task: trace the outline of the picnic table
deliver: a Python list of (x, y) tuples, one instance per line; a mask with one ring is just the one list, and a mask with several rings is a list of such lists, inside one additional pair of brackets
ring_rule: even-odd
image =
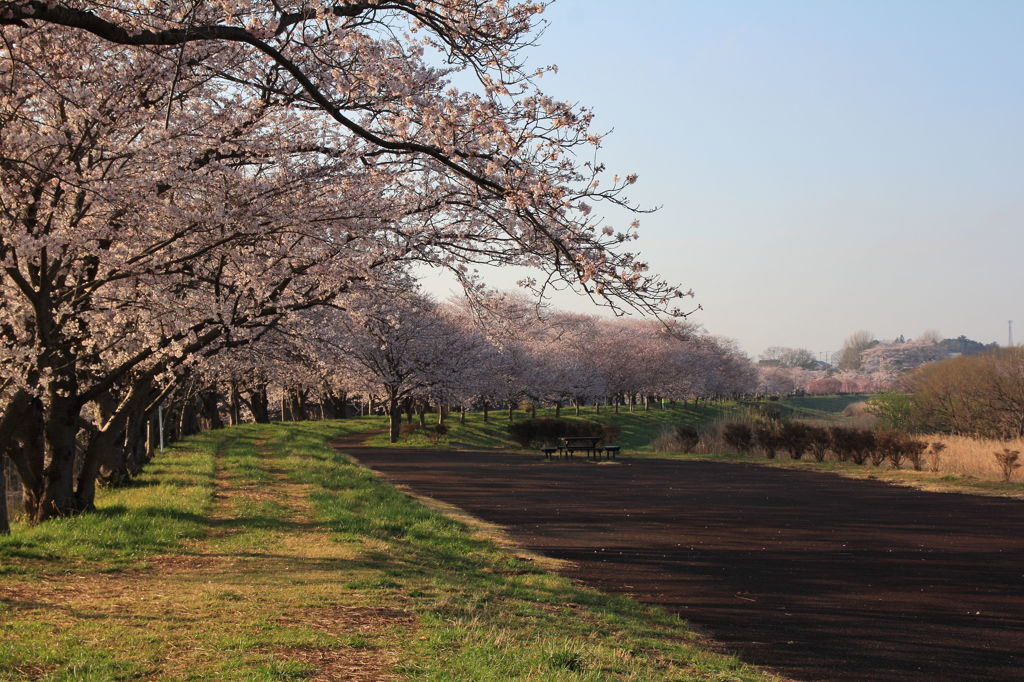
[(559, 450), (561, 454), (571, 456), (577, 451), (586, 451), (589, 457), (597, 458), (598, 445), (602, 440), (602, 436), (579, 436), (577, 437), (561, 437)]

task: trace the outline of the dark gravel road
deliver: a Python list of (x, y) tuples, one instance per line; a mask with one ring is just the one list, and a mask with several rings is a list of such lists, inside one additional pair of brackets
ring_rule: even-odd
[(1024, 674), (1024, 503), (1002, 499), (923, 492), (829, 475), (726, 463), (636, 460), (610, 464), (545, 460), (523, 455), (364, 448), (346, 445), (339, 447), (388, 479), (460, 507), (485, 520), (505, 526), (514, 539), (533, 550), (574, 563), (568, 575), (604, 590), (627, 593), (677, 612), (746, 661), (767, 666), (800, 680), (1020, 680)]

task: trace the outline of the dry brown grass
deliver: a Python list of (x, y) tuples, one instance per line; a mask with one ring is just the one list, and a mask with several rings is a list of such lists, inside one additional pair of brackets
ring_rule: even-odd
[[(1009, 440), (980, 439), (963, 436), (932, 435), (921, 438), (931, 443), (940, 441), (947, 447), (940, 453), (937, 469), (934, 465), (933, 455), (930, 451), (926, 456), (927, 467), (942, 473), (973, 476), (984, 479), (1002, 480), (1002, 472), (994, 454), (1007, 448), (1024, 452), (1024, 438)], [(1024, 480), (1024, 473), (1019, 469), (1010, 480), (1016, 481)]]

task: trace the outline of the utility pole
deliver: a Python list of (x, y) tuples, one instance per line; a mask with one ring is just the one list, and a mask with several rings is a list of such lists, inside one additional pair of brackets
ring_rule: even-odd
[(1012, 348), (1014, 344), (1013, 339), (1013, 321), (1009, 319), (1008, 324), (1008, 346)]

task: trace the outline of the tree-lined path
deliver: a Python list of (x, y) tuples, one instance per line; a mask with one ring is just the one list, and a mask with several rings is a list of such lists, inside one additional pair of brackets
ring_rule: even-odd
[(679, 613), (747, 661), (774, 667), (798, 679), (896, 680), (927, 679), (1018, 680), (1024, 649), (1024, 504), (1010, 500), (924, 492), (828, 475), (723, 463), (635, 460), (609, 465), (560, 461), (545, 463), (537, 457), (509, 454), (345, 447), (346, 451), (390, 480), (465, 509), (488, 522), (501, 524), (525, 547), (574, 564), (568, 574), (605, 590), (626, 592)]

